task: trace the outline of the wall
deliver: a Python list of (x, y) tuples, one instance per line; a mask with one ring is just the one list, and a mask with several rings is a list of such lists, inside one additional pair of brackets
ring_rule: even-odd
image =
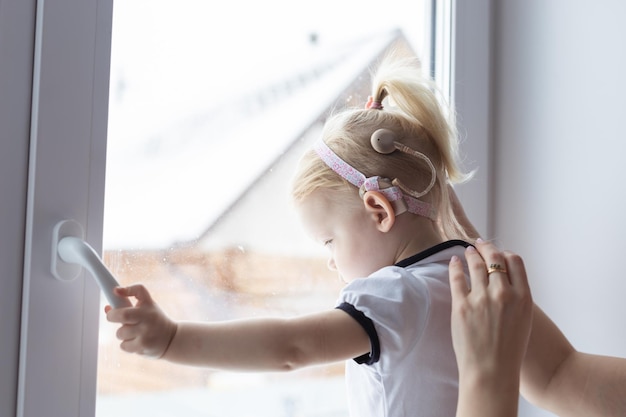
[[(621, 243), (626, 231), (626, 190), (622, 182), (626, 180), (625, 147), (623, 123), (626, 113), (626, 49), (621, 45), (626, 33), (623, 17), (626, 13), (626, 3), (619, 1), (528, 0), (496, 2), (494, 42), (494, 54), (493, 207), (493, 236), (505, 247), (515, 250), (525, 257), (535, 298), (579, 350), (626, 357), (626, 304), (623, 299), (626, 289), (622, 267), (623, 251)], [(532, 410), (524, 410), (526, 416), (545, 415)]]

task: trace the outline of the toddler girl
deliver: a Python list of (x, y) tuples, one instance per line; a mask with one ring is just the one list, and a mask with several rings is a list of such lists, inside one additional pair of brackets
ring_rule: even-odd
[(458, 386), (457, 368), (450, 333), (451, 306), (447, 264), (453, 256), (462, 257), (470, 239), (455, 214), (454, 197), (450, 184), (467, 179), (457, 165), (457, 137), (451, 115), (441, 104), (431, 83), (422, 77), (413, 60), (390, 57), (382, 62), (373, 80), (372, 95), (365, 108), (346, 110), (330, 117), (317, 144), (303, 156), (293, 182), (293, 197), (297, 211), (311, 237), (329, 249), (329, 264), (347, 284), (340, 294), (336, 309), (293, 318), (262, 318), (213, 323), (173, 322), (158, 308), (143, 285), (116, 289), (119, 295), (138, 299), (134, 307), (111, 310), (107, 307), (107, 320), (123, 324), (117, 333), (123, 350), (186, 364), (233, 370), (288, 370), (316, 364), (345, 360), (351, 414), (355, 416), (451, 416), (455, 414)]

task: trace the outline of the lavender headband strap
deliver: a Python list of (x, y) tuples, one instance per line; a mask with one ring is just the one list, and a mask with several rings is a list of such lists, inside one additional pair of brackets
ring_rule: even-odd
[(320, 139), (314, 146), (314, 150), (324, 163), (336, 173), (359, 189), (361, 195), (366, 191), (378, 191), (384, 194), (390, 202), (401, 201), (405, 203), (404, 209), (412, 213), (436, 220), (436, 214), (431, 204), (419, 200), (409, 195), (405, 195), (399, 187), (393, 186), (381, 189), (379, 184), (380, 176), (367, 177), (342, 159), (330, 149), (324, 141)]

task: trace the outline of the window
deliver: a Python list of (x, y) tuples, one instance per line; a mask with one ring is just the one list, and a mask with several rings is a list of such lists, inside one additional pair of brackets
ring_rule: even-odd
[[(326, 267), (326, 252), (305, 237), (289, 205), (288, 182), (300, 154), (319, 134), (323, 117), (339, 102), (364, 106), (369, 92), (369, 72), (373, 63), (392, 47), (403, 48), (421, 56), (424, 14), (422, 1), (396, 1), (387, 21), (381, 19), (377, 4), (360, 2), (293, 4), (283, 2), (232, 2), (217, 9), (203, 1), (188, 0), (181, 2), (128, 2), (116, 4), (113, 31), (104, 247), (107, 265), (123, 283), (144, 282), (162, 307), (176, 319), (220, 320), (251, 316), (292, 315), (332, 308), (342, 284)], [(126, 354), (119, 349), (113, 324), (101, 323), (97, 417), (136, 415), (137, 410), (165, 415), (208, 416), (347, 415), (342, 363), (281, 374), (274, 373), (252, 374), (221, 372), (185, 367)], [(288, 19), (257, 19), (262, 14), (279, 8)]]
[[(16, 195), (13, 187), (21, 188), (28, 204), (15, 204), (3, 214), (2, 232), (17, 247), (10, 254), (24, 257), (23, 279), (16, 278), (0, 292), (0, 306), (15, 318), (16, 300), (21, 300), (21, 336), (18, 342), (17, 317), (2, 344), (3, 353), (9, 352), (6, 363), (16, 363), (18, 354), (14, 348), (19, 345), (19, 369), (1, 374), (2, 414), (35, 417), (43, 415), (68, 416), (92, 416), (95, 410), (99, 311), (99, 290), (86, 273), (71, 282), (59, 282), (50, 275), (50, 234), (57, 221), (70, 218), (81, 222), (86, 232), (86, 240), (97, 249), (101, 250), (104, 197), (104, 159), (106, 142), (112, 2), (104, 0), (66, 0), (62, 2), (7, 1), (13, 8), (4, 7), (1, 18), (4, 30), (20, 28), (20, 36), (0, 37), (0, 53), (11, 58), (1, 60), (0, 80), (3, 96), (10, 84), (11, 109), (23, 109), (18, 118), (2, 111), (2, 133), (10, 132), (10, 141), (0, 141), (2, 159), (15, 171), (23, 174), (20, 180), (1, 182), (6, 195)], [(428, 55), (419, 50), (422, 16), (390, 3), (384, 5), (395, 10), (393, 14), (379, 13), (380, 3), (358, 3), (350, 9), (348, 17), (337, 10), (337, 4), (324, 5), (317, 2), (308, 9), (300, 4), (298, 10), (287, 10), (283, 4), (278, 15), (320, 14), (321, 21), (336, 24), (344, 35), (348, 25), (354, 24), (349, 32), (353, 40), (365, 34), (380, 39), (397, 23), (404, 29), (406, 38), (426, 60)], [(114, 268), (123, 262), (127, 271), (134, 269), (124, 262), (146, 256), (156, 248), (134, 242), (130, 251), (114, 244), (118, 237), (107, 229), (105, 233), (107, 262)], [(306, 89), (309, 77), (291, 79), (282, 89), (255, 91), (256, 100), (240, 101), (249, 119), (268, 107), (268, 100), (286, 94), (285, 89)], [(167, 45), (173, 38), (161, 37), (176, 20), (197, 19), (186, 7), (190, 4), (179, 4), (180, 10), (172, 10), (159, 32), (145, 35), (146, 40), (156, 37), (164, 41), (155, 47), (181, 56), (187, 48), (196, 48), (183, 41), (175, 45)], [(337, 41), (337, 32), (294, 25), (283, 37), (295, 43), (305, 39), (311, 49)], [(144, 3), (143, 14), (131, 16), (134, 33), (142, 24), (159, 23), (157, 8), (165, 2)], [(162, 257), (144, 259), (144, 266), (151, 262), (162, 270), (176, 264), (169, 263), (183, 246), (166, 243), (160, 247)], [(220, 242), (203, 239), (211, 224), (191, 230), (190, 234), (178, 236), (176, 242), (202, 241), (202, 248), (215, 248)], [(262, 31), (253, 32), (240, 12), (231, 18), (231, 27), (237, 26), (253, 40), (264, 39), (264, 48), (277, 39), (266, 40)], [(206, 260), (187, 256), (180, 268), (193, 284), (198, 269), (207, 265)], [(459, 15), (457, 10), (452, 39), (463, 39), (470, 44), (471, 36), (462, 36), (467, 29), (466, 13)], [(163, 132), (163, 106), (154, 110), (140, 127), (153, 126), (156, 132)], [(211, 68), (228, 66), (234, 55), (242, 55), (241, 38)], [(132, 92), (132, 84), (111, 83), (111, 103)], [(32, 96), (30, 131), (30, 161), (26, 161), (26, 149), (15, 144), (29, 142), (27, 98)], [(191, 72), (205, 70), (199, 62), (173, 84), (173, 89), (183, 88)], [(269, 15), (267, 9), (253, 10), (249, 4), (240, 4), (240, 10), (253, 17)], [(306, 406), (288, 397), (280, 406), (283, 413)], [(228, 256), (237, 257), (253, 245), (237, 234), (241, 242)], [(105, 395), (113, 390), (101, 381), (102, 397), (98, 401), (98, 413), (104, 413)], [(2, 259), (2, 273), (12, 277), (19, 274), (13, 264)], [(224, 15), (207, 13), (202, 25), (214, 25), (216, 20), (227, 20)], [(124, 155), (123, 144), (116, 144), (110, 139), (109, 152)], [(111, 68), (112, 80), (125, 80), (120, 74), (114, 58)], [(488, 21), (488, 6), (483, 5), (472, 12)], [(190, 103), (181, 94), (179, 102), (169, 101), (169, 106), (184, 107)], [(99, 360), (115, 367), (115, 360), (102, 351)], [(381, 15), (406, 19), (389, 24), (381, 21)], [(130, 54), (146, 54), (145, 44), (139, 43)], [(152, 147), (153, 161), (163, 154), (163, 148)], [(234, 66), (245, 76), (251, 77), (250, 67)], [(111, 336), (109, 330), (102, 330), (100, 339), (104, 344)], [(275, 163), (261, 168), (264, 173), (280, 169)], [(231, 384), (229, 376), (220, 376), (223, 388)], [(196, 313), (177, 312), (162, 303), (173, 316)], [(239, 384), (254, 384), (258, 381), (252, 376)], [(123, 162), (111, 161), (110, 173)], [(115, 19), (125, 4), (117, 2)], [(159, 184), (164, 187), (170, 177), (163, 175)], [(117, 397), (130, 408), (132, 399)], [(183, 32), (193, 31), (194, 25), (180, 27)], [(32, 87), (23, 81), (33, 73)], [(235, 217), (236, 208), (221, 211)], [(158, 101), (162, 90), (157, 90), (151, 99)], [(132, 214), (132, 200), (123, 200)], [(301, 302), (298, 308), (317, 308), (320, 304), (303, 306)], [(308, 281), (308, 288), (319, 289), (314, 282)], [(231, 114), (219, 116), (232, 123)], [(412, 8), (421, 3), (417, 1), (406, 3)], [(100, 366), (101, 377), (110, 371)], [(111, 138), (116, 134), (113, 124), (109, 132)], [(295, 310), (281, 306), (287, 315)], [(216, 109), (231, 108), (220, 102)], [(195, 49), (197, 57), (207, 48)], [(10, 62), (16, 70), (5, 71)], [(172, 143), (165, 141), (159, 144), (166, 148)], [(148, 78), (156, 72), (148, 71), (143, 74)], [(113, 383), (128, 382), (128, 376)], [(457, 95), (464, 90), (455, 84)], [(132, 151), (137, 144), (126, 143)], [(179, 400), (187, 403), (182, 391)], [(277, 303), (260, 308), (276, 308)], [(148, 163), (143, 172), (155, 166)], [(458, 69), (453, 76), (464, 75)], [(233, 89), (230, 97), (239, 97)], [(174, 153), (183, 151), (174, 145)], [(428, 2), (428, 8), (439, 2)]]

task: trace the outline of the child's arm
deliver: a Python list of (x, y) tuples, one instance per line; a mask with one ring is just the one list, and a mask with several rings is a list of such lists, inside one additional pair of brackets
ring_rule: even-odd
[(123, 350), (183, 364), (229, 370), (270, 371), (290, 370), (305, 366), (344, 360), (370, 352), (370, 341), (362, 327), (347, 314), (340, 310), (334, 310), (293, 318), (277, 318), (238, 320), (225, 322), (199, 323), (175, 322), (167, 317), (151, 298), (146, 288), (140, 285), (115, 289), (119, 295), (138, 299), (134, 307), (115, 309), (107, 308), (107, 320), (122, 324), (116, 333)]
[(576, 351), (557, 327), (539, 307), (535, 306), (531, 334), (525, 359), (522, 365), (521, 382), (522, 394), (531, 402), (540, 407), (562, 416), (583, 417), (591, 416), (622, 417), (626, 414), (626, 359), (586, 354)]

